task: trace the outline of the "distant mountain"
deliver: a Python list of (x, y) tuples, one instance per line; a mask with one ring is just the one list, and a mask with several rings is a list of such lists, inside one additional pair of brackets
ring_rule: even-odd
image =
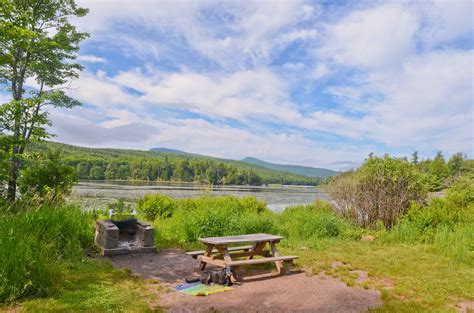
[(308, 166), (291, 165), (277, 164), (268, 162), (251, 157), (246, 157), (241, 161), (274, 170), (287, 172), (299, 175), (314, 177), (325, 178), (333, 176), (337, 174), (337, 172), (329, 169), (322, 168), (306, 167)]
[(152, 148), (148, 151), (156, 152), (169, 153), (180, 155), (194, 155), (196, 154), (189, 153), (184, 151), (173, 149), (161, 147), (155, 147), (157, 148)]

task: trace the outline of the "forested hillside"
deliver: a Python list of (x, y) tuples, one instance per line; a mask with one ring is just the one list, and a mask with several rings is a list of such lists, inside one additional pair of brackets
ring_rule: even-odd
[(280, 164), (272, 163), (261, 160), (251, 157), (247, 157), (241, 161), (243, 162), (250, 163), (256, 165), (275, 170), (288, 172), (290, 173), (312, 177), (326, 178), (328, 177), (335, 176), (338, 172), (329, 169), (323, 168), (317, 168), (306, 166), (294, 165)]
[(129, 180), (198, 182), (214, 184), (256, 185), (276, 183), (280, 184), (317, 185), (321, 182), (321, 178), (303, 176), (280, 171), (273, 170), (239, 161), (213, 158), (204, 156), (179, 154), (168, 152), (163, 152), (117, 149), (97, 148), (89, 148), (50, 142), (32, 143), (28, 148), (30, 152), (38, 152), (50, 150), (60, 150), (66, 162), (75, 168), (80, 179), (103, 180)]

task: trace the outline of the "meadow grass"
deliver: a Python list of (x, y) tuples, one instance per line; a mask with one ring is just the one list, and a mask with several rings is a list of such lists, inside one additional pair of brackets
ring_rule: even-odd
[[(453, 311), (456, 303), (463, 301), (474, 301), (474, 203), (469, 201), (470, 193), (448, 192), (445, 199), (434, 199), (424, 206), (413, 204), (406, 215), (389, 231), (380, 222), (369, 228), (362, 228), (334, 212), (328, 203), (319, 201), (312, 204), (290, 207), (280, 213), (270, 212), (262, 203), (249, 201), (245, 202), (233, 197), (209, 197), (196, 199), (174, 200), (173, 213), (154, 221), (157, 232), (156, 243), (162, 247), (183, 247), (187, 249), (203, 248), (196, 239), (202, 237), (264, 232), (279, 234), (287, 237), (279, 244), (283, 253), (300, 255), (297, 265), (310, 270), (314, 274), (324, 273), (340, 278), (350, 286), (356, 285), (362, 288), (375, 288), (381, 291), (384, 305), (373, 310), (379, 312), (418, 312), (433, 311), (446, 312)], [(358, 282), (355, 269), (368, 271), (368, 281)], [(364, 234), (376, 237), (374, 242), (359, 241)], [(338, 260), (343, 266), (332, 266)]]
[(10, 301), (20, 297), (29, 296), (44, 296), (49, 294), (51, 287), (55, 281), (61, 279), (61, 262), (65, 260), (77, 260), (82, 258), (85, 250), (92, 247), (92, 226), (91, 217), (72, 206), (56, 207), (46, 205), (32, 210), (22, 210), (16, 213), (4, 214), (0, 215), (0, 301)]
[[(298, 247), (291, 245), (282, 245), (281, 249), (282, 253), (300, 255), (297, 264), (315, 274), (323, 273), (340, 278), (350, 286), (357, 286), (363, 288), (375, 288), (381, 291), (384, 302), (383, 306), (374, 310), (380, 312), (401, 312), (452, 311), (455, 304), (463, 300), (474, 301), (474, 268), (467, 264), (459, 262), (435, 252), (430, 245), (416, 244), (385, 244), (378, 242), (366, 242), (347, 240), (332, 239), (323, 241), (320, 246), (302, 250)], [(354, 270), (368, 271), (369, 279), (359, 283)], [(339, 266), (334, 267), (335, 262), (339, 262)]]
[[(474, 301), (474, 211), (473, 190), (472, 185), (448, 191), (445, 199), (435, 199), (424, 205), (414, 204), (392, 229), (388, 230), (379, 222), (366, 229), (336, 213), (327, 202), (319, 201), (309, 205), (293, 206), (279, 213), (269, 211), (264, 203), (252, 197), (206, 197), (190, 199), (174, 199), (161, 195), (146, 196), (138, 205), (140, 215), (154, 220), (156, 245), (160, 248), (177, 247), (188, 249), (203, 248), (197, 238), (262, 232), (282, 235), (286, 238), (279, 245), (282, 253), (299, 255), (297, 265), (316, 275), (322, 272), (342, 280), (349, 285), (380, 290), (384, 304), (373, 311), (380, 312), (453, 312), (455, 304), (464, 301)], [(150, 303), (156, 303), (156, 290), (159, 286), (130, 276), (130, 272), (114, 270), (109, 263), (84, 257), (84, 253), (91, 249), (93, 217), (74, 207), (45, 208), (1, 216), (0, 281), (2, 301), (13, 302), (20, 298), (25, 298), (19, 305), (27, 311), (145, 311), (150, 310)], [(355, 270), (367, 271), (368, 279), (360, 282)], [(365, 235), (375, 236), (374, 242), (364, 242), (359, 239)]]
[(54, 291), (47, 297), (41, 297), (27, 298), (17, 304), (13, 303), (8, 306), (0, 307), (0, 311), (8, 311), (19, 309), (23, 312), (75, 312), (79, 311), (86, 312), (159, 312), (163, 310), (153, 304), (157, 302), (157, 293), (161, 286), (155, 282), (147, 281), (131, 276), (129, 271), (114, 269), (109, 261), (88, 259), (81, 262), (64, 263), (62, 267), (62, 280), (55, 283), (53, 287)]

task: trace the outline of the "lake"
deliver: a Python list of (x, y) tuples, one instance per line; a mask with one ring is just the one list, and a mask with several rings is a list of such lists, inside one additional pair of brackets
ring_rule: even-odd
[(94, 206), (102, 206), (119, 198), (123, 198), (128, 202), (133, 202), (147, 194), (154, 194), (159, 193), (168, 195), (175, 198), (185, 198), (198, 197), (208, 195), (218, 196), (231, 195), (239, 197), (248, 196), (253, 196), (266, 202), (271, 210), (280, 211), (288, 206), (300, 204), (307, 204), (313, 202), (318, 199), (327, 199), (327, 194), (313, 186), (282, 186), (278, 185), (262, 186), (236, 186), (232, 185), (218, 186), (211, 186), (202, 184), (182, 183), (160, 182), (135, 182), (113, 181), (80, 181), (73, 189), (73, 193), (72, 197), (73, 201), (79, 202), (83, 207)]

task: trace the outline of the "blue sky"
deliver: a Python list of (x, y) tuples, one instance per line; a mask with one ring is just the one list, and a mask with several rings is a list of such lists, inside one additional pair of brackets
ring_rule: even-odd
[(86, 67), (80, 78), (72, 82), (69, 93), (83, 103), (82, 107), (71, 110), (50, 110), (58, 141), (89, 146), (143, 149), (166, 147), (219, 157), (238, 159), (251, 156), (275, 162), (322, 166), (338, 169), (360, 163), (371, 151), (377, 154), (409, 155), (417, 149), (423, 157), (431, 157), (440, 149), (447, 155), (460, 151), (472, 157), (474, 152), (473, 81), (473, 1), (458, 1), (328, 2), (284, 1), (105, 1), (78, 1), (91, 10), (88, 16), (73, 21), (80, 29), (91, 33), (91, 37), (82, 44), (78, 60)]

